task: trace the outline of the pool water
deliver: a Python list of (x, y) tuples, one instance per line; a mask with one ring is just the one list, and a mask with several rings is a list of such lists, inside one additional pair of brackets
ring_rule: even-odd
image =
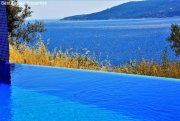
[[(11, 64), (10, 67), (9, 73), (6, 75), (11, 77), (10, 81), (8, 78), (2, 78), (2, 74), (1, 72), (0, 85), (0, 121), (178, 121), (180, 118), (180, 79), (171, 79), (151, 77), (122, 74), (90, 71), (71, 69), (47, 67), (35, 66), (29, 65)], [(2, 66), (0, 70), (2, 72)]]

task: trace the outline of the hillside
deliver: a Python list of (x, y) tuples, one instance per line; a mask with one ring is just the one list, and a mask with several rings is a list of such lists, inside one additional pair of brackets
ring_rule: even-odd
[(95, 13), (83, 15), (79, 15), (67, 17), (62, 19), (63, 20), (100, 20), (117, 19), (126, 19), (145, 18), (156, 18), (175, 17), (179, 17), (180, 15), (180, 1), (178, 0), (158, 0), (160, 1), (154, 0), (150, 0), (146, 1), (142, 1), (130, 2), (119, 5), (111, 8)]

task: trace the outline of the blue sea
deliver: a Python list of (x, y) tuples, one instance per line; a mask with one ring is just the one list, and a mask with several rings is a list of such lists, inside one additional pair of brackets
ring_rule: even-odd
[[(120, 65), (126, 63), (131, 60), (139, 60), (143, 58), (150, 60), (152, 59), (160, 63), (161, 59), (162, 53), (166, 47), (169, 47), (169, 43), (166, 41), (170, 33), (170, 27), (172, 23), (180, 23), (180, 18), (162, 18), (160, 19), (129, 19), (117, 20), (83, 21), (71, 21), (49, 20), (42, 20), (44, 23), (47, 30), (42, 37), (45, 41), (48, 41), (48, 47), (52, 52), (56, 48), (57, 50), (61, 48), (64, 51), (68, 49), (72, 52), (76, 52), (83, 53), (86, 49), (90, 51), (90, 55), (94, 57), (100, 62), (104, 60), (109, 60), (112, 65)], [(172, 61), (180, 59), (175, 56), (174, 51), (173, 53), (170, 48), (168, 49), (169, 57)]]

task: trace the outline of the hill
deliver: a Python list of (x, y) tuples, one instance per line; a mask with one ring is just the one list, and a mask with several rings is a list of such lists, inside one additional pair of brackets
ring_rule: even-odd
[(176, 17), (180, 17), (180, 1), (178, 0), (150, 0), (146, 1), (137, 1), (125, 3), (99, 12), (90, 14), (82, 15), (77, 15), (63, 18), (62, 20), (100, 20), (119, 19), (126, 19), (145, 18), (157, 18)]

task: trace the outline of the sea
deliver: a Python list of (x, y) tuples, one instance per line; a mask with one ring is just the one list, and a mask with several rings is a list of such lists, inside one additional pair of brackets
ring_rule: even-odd
[(145, 19), (132, 19), (110, 20), (104, 20), (82, 21), (64, 21), (55, 19), (53, 20), (40, 20), (44, 23), (46, 30), (42, 35), (42, 39), (47, 45), (49, 50), (52, 51), (57, 50), (55, 51), (61, 50), (65, 52), (72, 53), (76, 53), (88, 56), (96, 60), (101, 64), (110, 64), (114, 66), (122, 65), (134, 60), (139, 61), (143, 59), (148, 60), (153, 60), (159, 63), (161, 62), (162, 54), (167, 49), (168, 57), (172, 61), (180, 60), (180, 58), (175, 56), (175, 54), (170, 48), (170, 43), (166, 40), (170, 34), (171, 30), (171, 24), (175, 23), (180, 24), (180, 18), (147, 18)]

